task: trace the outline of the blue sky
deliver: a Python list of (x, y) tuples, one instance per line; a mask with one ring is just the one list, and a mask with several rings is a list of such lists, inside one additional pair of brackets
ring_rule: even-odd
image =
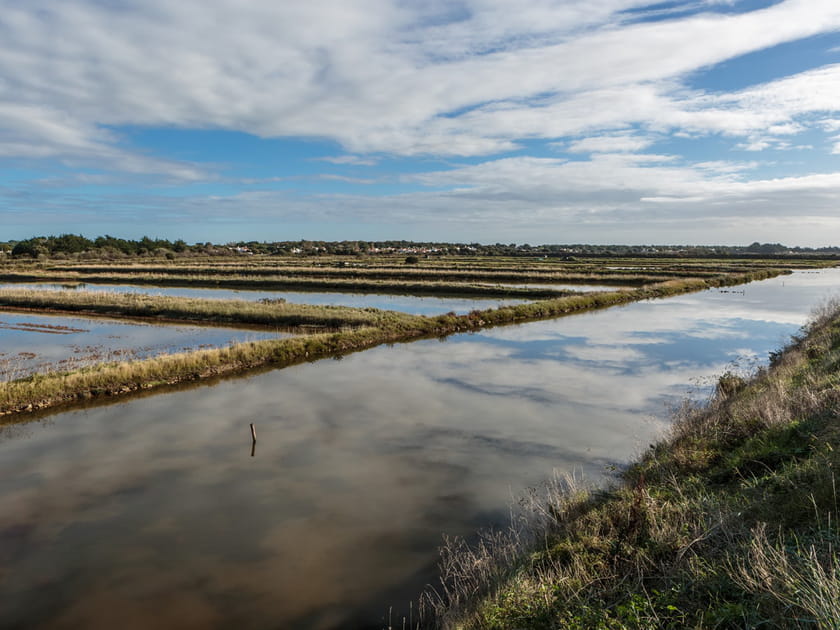
[(536, 243), (652, 243), (747, 244), (755, 240), (807, 246), (840, 245), (840, 3), (836, 0), (691, 0), (653, 4), (636, 0), (309, 0), (305, 3), (270, 0), (143, 0), (0, 0), (0, 241), (67, 232), (135, 238), (145, 235), (195, 241), (391, 239)]

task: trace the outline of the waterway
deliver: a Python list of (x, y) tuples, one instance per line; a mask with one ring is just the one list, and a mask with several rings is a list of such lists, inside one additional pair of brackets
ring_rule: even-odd
[(481, 310), (522, 303), (528, 300), (513, 298), (468, 298), (365, 293), (321, 292), (245, 290), (181, 287), (161, 287), (133, 285), (36, 283), (4, 283), (0, 288), (13, 288), (43, 290), (82, 290), (124, 293), (144, 293), (155, 295), (217, 299), (235, 299), (252, 301), (281, 298), (291, 303), (318, 305), (337, 305), (364, 308), (373, 308), (398, 311), (418, 315), (437, 315), (450, 312), (465, 314), (473, 310)]
[[(667, 411), (687, 395), (706, 396), (717, 374), (761, 364), (805, 323), (811, 308), (840, 287), (840, 269), (799, 273), (721, 291), (711, 290), (556, 319), (392, 346), (116, 404), (56, 414), (0, 430), (0, 628), (179, 628), (298, 629), (383, 628), (391, 605), (398, 611), (432, 579), (442, 535), (468, 535), (482, 527), (505, 524), (514, 498), (558, 471), (599, 479), (637, 454), (667, 426)], [(255, 423), (258, 440), (252, 455), (249, 423)]]

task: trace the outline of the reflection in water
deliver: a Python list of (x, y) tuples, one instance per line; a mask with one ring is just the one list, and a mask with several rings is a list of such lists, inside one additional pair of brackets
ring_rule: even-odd
[[(834, 270), (750, 284), (743, 295), (710, 291), (552, 320), (388, 347), (175, 393), (48, 417), (50, 421), (8, 428), (0, 439), (0, 627), (39, 628), (349, 628), (365, 623), (379, 628), (390, 604), (404, 603), (430, 581), (441, 534), (467, 534), (484, 525), (505, 522), (512, 497), (559, 469), (597, 476), (610, 464), (628, 460), (665, 426), (660, 418), (670, 402), (740, 357), (763, 359), (802, 324), (811, 305), (839, 283), (840, 272)], [(251, 422), (260, 425), (260, 455), (252, 458), (245, 444)]]
[(224, 347), (231, 343), (291, 336), (287, 333), (239, 330), (201, 326), (144, 323), (133, 321), (48, 315), (23, 314), (0, 311), (0, 381), (12, 380), (47, 370), (71, 370), (102, 361), (127, 360), (208, 347)]
[[(154, 295), (218, 299), (235, 299), (252, 301), (282, 298), (291, 303), (319, 305), (335, 305), (392, 310), (419, 315), (437, 315), (449, 312), (465, 314), (473, 310), (481, 310), (522, 303), (528, 301), (523, 299), (475, 298), (442, 297), (362, 293), (240, 290), (205, 288), (161, 287), (130, 285), (81, 284), (75, 287), (82, 290), (124, 293), (146, 293)], [(69, 286), (55, 283), (0, 283), (0, 288), (14, 288), (44, 290), (67, 290)]]

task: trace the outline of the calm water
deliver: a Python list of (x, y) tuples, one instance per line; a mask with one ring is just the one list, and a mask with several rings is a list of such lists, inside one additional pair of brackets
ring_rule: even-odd
[[(0, 438), (0, 628), (379, 628), (390, 603), (400, 606), (431, 580), (442, 533), (469, 534), (477, 528), (506, 521), (511, 498), (557, 470), (583, 472), (596, 479), (605, 467), (631, 458), (663, 428), (666, 407), (735, 362), (762, 361), (800, 327), (813, 305), (840, 285), (840, 269), (784, 277), (742, 287), (744, 294), (709, 291), (558, 319), (388, 347), (182, 391), (85, 410), (52, 415), (41, 421), (7, 427)], [(248, 423), (256, 423), (258, 441), (253, 458)]]
[(338, 305), (364, 308), (369, 307), (387, 310), (394, 310), (419, 315), (438, 315), (452, 311), (458, 314), (465, 314), (476, 309), (480, 310), (527, 302), (523, 299), (469, 298), (376, 294), (328, 292), (261, 291), (257, 290), (240, 290), (205, 288), (155, 287), (132, 285), (85, 284), (75, 285), (52, 283), (0, 283), (0, 288), (23, 288), (45, 290), (64, 290), (79, 288), (84, 290), (126, 293), (145, 293), (156, 295), (219, 299), (236, 299), (254, 301), (267, 298), (272, 299), (282, 298), (291, 303), (319, 305)]
[(24, 314), (0, 311), (0, 381), (10, 380), (48, 369), (71, 369), (103, 360), (140, 358), (204, 347), (224, 347), (234, 342), (291, 336), (287, 333), (240, 330), (202, 326), (159, 324), (93, 318)]

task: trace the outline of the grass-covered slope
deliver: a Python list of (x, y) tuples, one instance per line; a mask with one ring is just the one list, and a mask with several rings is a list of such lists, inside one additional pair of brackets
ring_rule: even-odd
[(750, 381), (728, 374), (720, 379), (717, 394), (707, 406), (687, 406), (677, 414), (670, 434), (625, 471), (617, 488), (587, 491), (568, 483), (556, 483), (539, 497), (511, 531), (487, 536), (478, 547), (454, 541), (443, 553), (444, 584), (426, 597), (426, 622), (429, 627), (499, 629), (692, 628), (840, 628), (840, 482), (836, 472), (840, 464), (840, 307), (836, 304), (817, 315), (805, 332)]

